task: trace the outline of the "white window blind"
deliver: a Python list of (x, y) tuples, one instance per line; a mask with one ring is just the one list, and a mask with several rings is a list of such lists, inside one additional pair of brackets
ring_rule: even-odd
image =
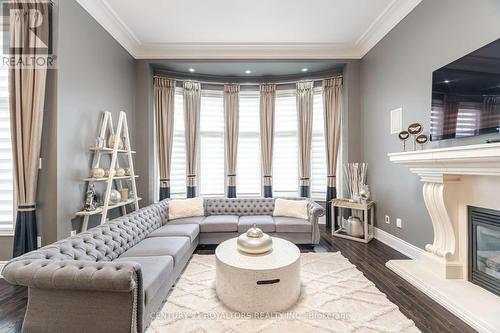
[(225, 156), (224, 137), (224, 122), (223, 95), (221, 91), (203, 91), (201, 99), (200, 122), (200, 145), (199, 182), (198, 180), (200, 196), (225, 196), (225, 164), (224, 160)]
[[(14, 191), (13, 168), (13, 162), (11, 141), (9, 108), (8, 75), (8, 67), (0, 64), (0, 231), (9, 231), (13, 229), (14, 219)], [(3, 56), (3, 32), (0, 36), (0, 48)]]
[(326, 196), (327, 177), (325, 144), (324, 131), (323, 98), (323, 92), (322, 88), (317, 88), (314, 90), (313, 113), (312, 149), (311, 154), (311, 196), (313, 199), (324, 200)]
[(480, 120), (481, 115), (482, 103), (461, 101), (459, 105), (456, 128), (456, 138), (461, 137), (472, 136), (476, 134), (476, 129), (481, 127)]
[(292, 91), (277, 91), (276, 95), (275, 118), (275, 134), (274, 145), (273, 168), (273, 196), (298, 196), (298, 145), (296, 99), (295, 90)]
[(261, 196), (261, 175), (260, 152), (260, 125), (259, 104), (260, 99), (258, 91), (241, 91), (240, 96), (239, 135), (237, 163), (237, 196)]
[(176, 89), (174, 109), (174, 133), (172, 153), (171, 170), (170, 180), (171, 184), (171, 197), (174, 198), (186, 197), (186, 180), (185, 157), (185, 144), (184, 129), (183, 98), (182, 89)]

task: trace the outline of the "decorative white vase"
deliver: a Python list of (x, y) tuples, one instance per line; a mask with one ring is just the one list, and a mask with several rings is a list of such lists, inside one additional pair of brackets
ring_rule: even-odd
[(113, 205), (119, 203), (121, 200), (121, 195), (119, 191), (115, 189), (112, 189), (110, 193), (109, 202), (109, 203)]
[(105, 177), (105, 170), (102, 168), (94, 168), (93, 167), (91, 176), (94, 178), (101, 178)]

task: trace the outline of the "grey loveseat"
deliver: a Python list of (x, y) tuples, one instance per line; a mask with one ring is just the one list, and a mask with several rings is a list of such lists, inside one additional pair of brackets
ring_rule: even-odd
[(199, 243), (216, 244), (247, 230), (251, 225), (256, 224), (269, 234), (303, 244), (315, 244), (319, 242), (318, 218), (324, 214), (324, 209), (312, 200), (308, 206), (309, 220), (302, 220), (271, 216), (274, 208), (274, 199), (221, 199), (204, 199), (206, 217), (168, 220), (168, 200), (151, 205), (102, 225), (13, 259), (7, 263), (2, 272), (5, 279), (10, 283), (27, 286), (29, 290), (29, 299), (23, 326), (23, 332), (142, 332), (152, 319)]

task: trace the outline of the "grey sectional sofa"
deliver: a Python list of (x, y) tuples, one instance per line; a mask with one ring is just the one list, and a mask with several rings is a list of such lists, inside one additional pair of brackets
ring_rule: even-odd
[(199, 243), (208, 244), (217, 244), (224, 240), (234, 237), (256, 224), (269, 234), (302, 244), (317, 244), (319, 240), (318, 218), (324, 214), (324, 208), (312, 201), (308, 204), (309, 220), (303, 220), (271, 216), (274, 208), (274, 198), (240, 199), (221, 199), (204, 199), (206, 217), (168, 220), (168, 200), (151, 205), (102, 225), (13, 259), (6, 264), (2, 272), (5, 279), (10, 283), (27, 286), (29, 290), (29, 299), (22, 332), (142, 332), (152, 319)]

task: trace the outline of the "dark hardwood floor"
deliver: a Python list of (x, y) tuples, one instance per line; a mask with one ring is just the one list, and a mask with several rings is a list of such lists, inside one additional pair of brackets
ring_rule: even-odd
[[(323, 225), (321, 231), (321, 241), (319, 245), (314, 246), (300, 246), (302, 252), (334, 252), (339, 251), (347, 258), (388, 297), (390, 301), (396, 304), (404, 315), (413, 320), (422, 332), (456, 333), (461, 332), (475, 332), (474, 330), (444, 308), (384, 266), (389, 259), (405, 259), (405, 256), (375, 239), (368, 244), (359, 243), (337, 238), (332, 238)], [(21, 327), (27, 301), (27, 289), (23, 287), (12, 286), (0, 278), (0, 332), (19, 332)], [(200, 254), (210, 254), (214, 253), (215, 246), (200, 246), (196, 252)]]

